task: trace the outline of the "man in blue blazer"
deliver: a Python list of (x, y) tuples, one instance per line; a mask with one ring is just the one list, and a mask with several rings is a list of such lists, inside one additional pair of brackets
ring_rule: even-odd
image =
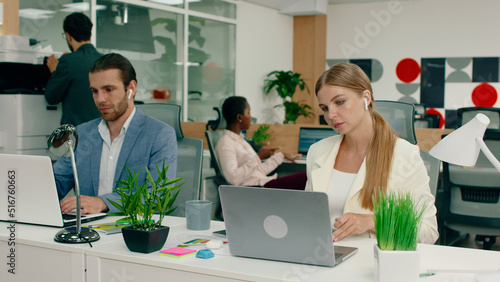
[[(175, 178), (177, 155), (177, 146), (175, 133), (172, 127), (162, 122), (147, 116), (134, 106), (133, 98), (137, 89), (136, 73), (130, 62), (124, 57), (118, 54), (107, 54), (94, 62), (89, 71), (90, 88), (93, 94), (93, 99), (102, 117), (77, 126), (78, 138), (75, 156), (80, 189), (82, 213), (117, 212), (116, 208), (109, 203), (109, 199), (116, 200), (120, 196), (113, 191), (116, 186), (116, 181), (126, 179), (127, 167), (136, 172), (140, 172), (138, 179), (139, 183), (143, 183), (146, 178), (146, 166), (155, 180), (158, 176), (156, 165), (161, 169), (164, 161), (169, 167), (167, 174), (169, 179)], [(54, 165), (54, 171), (59, 197), (63, 198), (74, 186), (74, 179), (70, 158), (60, 158)], [(61, 200), (61, 211), (66, 213), (76, 208), (76, 201), (74, 196)]]

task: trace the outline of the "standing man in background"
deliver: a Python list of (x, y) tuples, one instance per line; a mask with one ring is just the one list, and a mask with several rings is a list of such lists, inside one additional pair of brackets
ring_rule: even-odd
[(50, 104), (57, 104), (62, 102), (62, 111), (61, 124), (73, 124), (75, 126), (99, 117), (100, 115), (94, 103), (89, 86), (88, 71), (93, 62), (102, 56), (90, 42), (92, 28), (93, 24), (88, 17), (81, 13), (72, 13), (65, 18), (63, 25), (63, 36), (66, 40), (71, 53), (66, 53), (61, 56), (59, 60), (53, 55), (48, 58), (46, 63), (48, 68), (52, 74), (46, 86), (45, 95), (46, 101)]

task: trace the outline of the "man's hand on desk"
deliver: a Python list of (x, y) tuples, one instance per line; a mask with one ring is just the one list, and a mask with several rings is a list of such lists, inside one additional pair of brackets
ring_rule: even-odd
[[(84, 196), (80, 196), (82, 214), (92, 214), (102, 212), (107, 212), (109, 209), (105, 203), (102, 199), (98, 197)], [(76, 197), (72, 196), (65, 199), (61, 202), (61, 209), (63, 213), (68, 213), (76, 208)]]
[(285, 159), (286, 159), (293, 163), (296, 163), (295, 159), (299, 158), (303, 155), (301, 154), (295, 154), (287, 153), (283, 152)]

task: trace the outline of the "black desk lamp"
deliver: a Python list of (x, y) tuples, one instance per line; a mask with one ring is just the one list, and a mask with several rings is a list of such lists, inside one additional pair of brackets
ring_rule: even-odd
[(66, 157), (70, 156), (72, 165), (75, 183), (74, 191), (76, 198), (76, 227), (69, 227), (60, 231), (55, 235), (54, 240), (63, 243), (87, 243), (99, 240), (100, 238), (99, 234), (94, 230), (87, 228), (81, 228), (81, 205), (80, 192), (74, 153), (77, 143), (77, 131), (75, 126), (69, 124), (65, 124), (54, 130), (47, 142), (49, 150), (56, 155), (62, 157)]

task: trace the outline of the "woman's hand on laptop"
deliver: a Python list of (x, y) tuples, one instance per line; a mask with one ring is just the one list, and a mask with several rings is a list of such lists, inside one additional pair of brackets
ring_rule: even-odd
[(296, 163), (295, 159), (299, 158), (303, 155), (301, 154), (297, 154), (287, 153), (283, 152), (285, 159), (286, 159), (293, 163)]
[(336, 223), (335, 221), (334, 227), (338, 229), (333, 232), (333, 241), (336, 242), (346, 237), (357, 234), (361, 234), (367, 231), (375, 231), (374, 223), (374, 219), (372, 214), (365, 214), (347, 213), (340, 217), (336, 218)]
[[(80, 196), (81, 210), (82, 214), (92, 214), (101, 212), (105, 212), (109, 210), (107, 206), (103, 200), (99, 197), (85, 196)], [(76, 208), (76, 196), (71, 196), (61, 201), (61, 211), (64, 213), (68, 213)]]

